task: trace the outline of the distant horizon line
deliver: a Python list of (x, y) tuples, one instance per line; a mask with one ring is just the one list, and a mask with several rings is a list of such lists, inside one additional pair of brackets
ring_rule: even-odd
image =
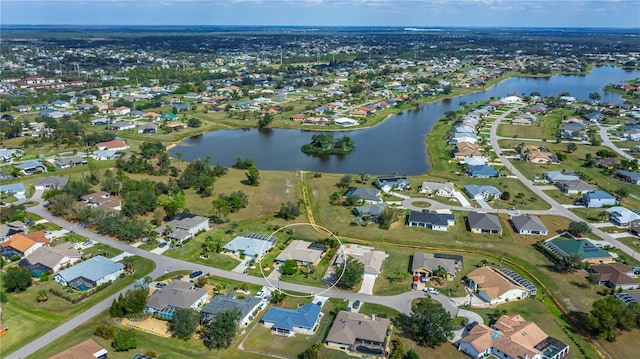
[(640, 27), (623, 27), (573, 26), (490, 26), (458, 25), (424, 25), (420, 26), (416, 25), (280, 25), (232, 24), (219, 24), (215, 25), (209, 24), (16, 24), (9, 24), (3, 23), (0, 27), (58, 27), (62, 26), (73, 27), (263, 27), (286, 28), (397, 28), (427, 31), (431, 29), (447, 29), (460, 28), (483, 29), (580, 29), (596, 29), (600, 30), (607, 29), (612, 29), (635, 30), (640, 32)]

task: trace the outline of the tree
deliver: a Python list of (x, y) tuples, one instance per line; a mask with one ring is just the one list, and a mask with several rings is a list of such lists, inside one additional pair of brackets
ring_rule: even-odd
[(181, 191), (174, 193), (169, 193), (168, 197), (164, 198), (158, 198), (158, 204), (163, 208), (165, 213), (165, 217), (172, 218), (183, 209), (184, 209), (186, 204), (185, 199), (184, 193)]
[(339, 183), (338, 182), (338, 187), (342, 188), (346, 188), (350, 186), (352, 182), (352, 177), (350, 174), (346, 174), (342, 176)]
[(210, 349), (224, 349), (229, 347), (236, 334), (240, 317), (240, 311), (236, 309), (217, 313), (207, 327), (203, 338), (205, 346)]
[(638, 327), (637, 316), (633, 309), (629, 307), (615, 297), (607, 297), (593, 303), (593, 307), (585, 323), (586, 328), (595, 332), (605, 339), (612, 342), (616, 340), (618, 330), (629, 331)]
[(343, 287), (352, 288), (359, 283), (362, 279), (364, 272), (364, 264), (358, 260), (350, 256), (345, 263), (337, 267), (336, 272), (339, 276), (341, 272), (342, 275), (339, 280), (338, 284)]
[(20, 292), (25, 290), (32, 285), (31, 273), (27, 270), (21, 267), (13, 267), (8, 269), (3, 276), (3, 285), (6, 291), (10, 293), (13, 292)]
[(586, 278), (588, 283), (592, 286), (591, 287), (592, 289), (594, 284), (595, 285), (599, 284), (599, 278), (596, 274), (592, 273), (590, 273)]
[(421, 300), (413, 307), (409, 322), (409, 326), (418, 342), (421, 344), (433, 347), (440, 345), (453, 337), (453, 324), (450, 316), (439, 302), (428, 300)]
[(110, 308), (110, 317), (124, 317), (142, 313), (145, 308), (148, 294), (147, 290), (141, 288), (127, 291), (124, 295), (120, 295), (118, 299), (114, 299)]
[(398, 208), (396, 208), (388, 206), (388, 207), (384, 208), (380, 216), (380, 228), (389, 230), (391, 224), (397, 221), (400, 211)]
[(284, 219), (287, 220), (293, 219), (300, 215), (299, 204), (288, 201), (287, 204), (282, 204), (280, 209), (276, 216)]
[(250, 166), (245, 174), (247, 178), (249, 185), (254, 186), (258, 186), (259, 184), (259, 180), (260, 174), (258, 169), (254, 166)]
[(199, 323), (200, 319), (200, 313), (193, 309), (189, 308), (185, 308), (176, 310), (170, 324), (173, 335), (179, 339), (188, 340), (195, 331)]
[(576, 270), (583, 268), (582, 261), (582, 257), (577, 254), (574, 254), (566, 256), (560, 256), (557, 261), (557, 266), (560, 271), (567, 272), (573, 272)]
[(37, 292), (36, 297), (37, 302), (46, 302), (48, 299), (48, 293), (45, 289), (41, 289)]
[(137, 337), (134, 330), (130, 329), (131, 330), (119, 330), (115, 336), (111, 344), (115, 351), (127, 351), (131, 349), (135, 349), (137, 346)]
[(286, 293), (283, 292), (279, 290), (275, 290), (277, 291), (272, 292), (270, 302), (275, 304), (282, 303), (286, 297)]
[(97, 336), (106, 340), (110, 340), (114, 338), (116, 333), (114, 328), (110, 325), (101, 325), (95, 328), (93, 335)]
[(274, 120), (274, 116), (270, 113), (265, 113), (258, 121), (258, 127), (261, 129), (267, 128), (273, 121)]
[(570, 234), (576, 237), (580, 237), (586, 234), (591, 233), (591, 230), (589, 226), (586, 222), (580, 221), (574, 221), (569, 224), (568, 230)]
[(506, 191), (504, 191), (501, 196), (500, 198), (503, 200), (508, 201), (512, 198), (511, 197), (510, 192)]
[(419, 355), (412, 349), (411, 349), (404, 355), (404, 359), (420, 359)]
[(567, 152), (570, 153), (575, 152), (577, 149), (577, 145), (575, 143), (571, 142), (567, 144)]
[(282, 267), (282, 273), (285, 275), (289, 275), (289, 276), (293, 275), (297, 273), (298, 267), (296, 260), (291, 259), (287, 259), (284, 263)]
[(319, 359), (319, 354), (322, 347), (322, 343), (318, 342), (317, 342), (307, 349), (299, 354), (298, 353), (297, 359)]
[(599, 101), (601, 99), (601, 95), (597, 92), (593, 92), (589, 94), (589, 99), (593, 100), (594, 101)]

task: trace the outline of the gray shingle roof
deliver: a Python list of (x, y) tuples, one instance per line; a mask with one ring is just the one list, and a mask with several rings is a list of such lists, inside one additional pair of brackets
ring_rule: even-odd
[(240, 310), (240, 318), (246, 317), (261, 301), (261, 299), (252, 296), (248, 296), (243, 299), (237, 299), (234, 294), (225, 294), (221, 295), (216, 295), (206, 306), (202, 308), (201, 313), (204, 317), (208, 317), (216, 315), (218, 313), (238, 309)]
[(485, 213), (471, 212), (468, 215), (468, 222), (471, 229), (475, 228), (491, 230), (502, 230), (500, 222), (497, 216)]
[(522, 215), (520, 216), (515, 216), (511, 217), (511, 221), (518, 231), (524, 230), (531, 231), (546, 231), (547, 229), (538, 217), (526, 215)]
[(160, 310), (168, 306), (179, 308), (189, 308), (207, 293), (207, 291), (203, 289), (189, 289), (192, 287), (191, 283), (180, 280), (174, 280), (172, 283), (158, 291), (155, 291), (149, 298), (147, 302), (147, 307)]

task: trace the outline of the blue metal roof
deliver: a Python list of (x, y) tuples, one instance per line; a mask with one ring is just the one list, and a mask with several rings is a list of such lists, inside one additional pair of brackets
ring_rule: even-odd
[(314, 326), (321, 311), (321, 307), (314, 303), (308, 303), (296, 310), (272, 307), (267, 311), (262, 319), (265, 322), (270, 322), (274, 323), (273, 328), (292, 331), (294, 327), (297, 327), (307, 329), (313, 329)]
[(122, 263), (115, 262), (102, 256), (96, 256), (57, 273), (56, 276), (61, 276), (67, 283), (77, 278), (82, 277), (88, 280), (96, 282), (104, 277), (125, 268)]

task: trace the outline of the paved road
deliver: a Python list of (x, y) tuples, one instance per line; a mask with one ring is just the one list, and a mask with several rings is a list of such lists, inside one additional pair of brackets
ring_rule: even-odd
[[(511, 172), (526, 186), (533, 192), (546, 202), (550, 204), (552, 213), (556, 215), (560, 215), (568, 218), (574, 221), (585, 221), (569, 210), (558, 203), (536, 186), (510, 163), (509, 159), (505, 157), (498, 143), (497, 130), (501, 121), (511, 112), (519, 108), (517, 107), (506, 112), (494, 121), (491, 128), (490, 142), (498, 157)], [(625, 253), (635, 258), (637, 253), (632, 249), (616, 239), (592, 225), (590, 225), (592, 232), (610, 244), (616, 247)]]
[[(93, 240), (113, 247), (151, 260), (155, 262), (156, 267), (149, 275), (154, 278), (171, 271), (182, 270), (194, 271), (199, 270), (209, 274), (247, 283), (270, 286), (266, 279), (233, 272), (172, 258), (149, 252), (116, 240), (94, 233), (65, 220), (52, 215), (40, 204), (33, 207), (28, 208), (28, 212), (34, 213), (61, 227), (71, 230), (80, 235)], [(395, 309), (404, 314), (410, 315), (412, 301), (418, 298), (424, 298), (425, 294), (421, 291), (409, 291), (395, 296), (374, 296), (366, 294), (347, 292), (316, 287), (283, 282), (279, 282), (279, 286), (282, 290), (316, 294), (323, 292), (323, 296), (339, 299), (356, 300), (383, 305)], [(25, 358), (41, 348), (49, 344), (109, 308), (114, 298), (132, 287), (129, 287), (113, 295), (30, 343), (26, 343), (22, 348), (3, 358), (10, 359)], [(457, 306), (447, 297), (442, 295), (433, 297), (444, 305), (446, 310), (454, 316), (458, 313)], [(39, 193), (32, 200), (39, 201)]]
[(600, 125), (598, 122), (597, 126), (599, 127), (599, 131), (602, 141), (602, 145), (609, 147), (621, 156), (627, 159), (631, 160), (635, 160), (635, 158), (616, 146), (616, 145), (612, 143), (608, 136), (608, 130), (614, 127), (604, 126)]

